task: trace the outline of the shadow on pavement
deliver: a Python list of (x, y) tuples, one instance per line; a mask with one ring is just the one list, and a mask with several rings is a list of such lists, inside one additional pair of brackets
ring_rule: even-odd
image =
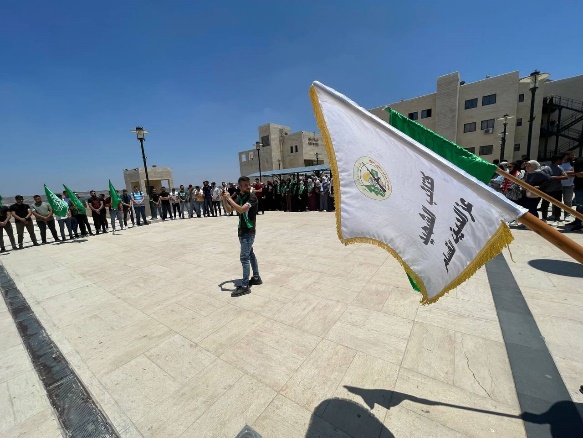
[(529, 265), (536, 269), (553, 274), (577, 278), (583, 278), (583, 267), (581, 264), (574, 262), (562, 260), (535, 259), (528, 262)]
[[(231, 280), (228, 280), (223, 282), (218, 285), (220, 287), (221, 291), (234, 292), (239, 285), (241, 284), (241, 280), (235, 279)], [(232, 288), (228, 288), (224, 286), (228, 284), (233, 284)]]
[[(557, 438), (583, 436), (583, 424), (578, 412), (578, 405), (569, 400), (561, 401), (553, 404), (546, 412), (538, 413), (524, 412), (520, 415), (508, 414), (435, 401), (418, 397), (395, 391), (376, 389), (368, 389), (346, 386), (345, 388), (354, 394), (359, 395), (371, 410), (377, 404), (389, 410), (406, 400), (427, 406), (443, 406), (508, 418), (519, 418), (526, 422), (550, 426), (550, 436)], [(373, 413), (354, 401), (343, 399), (329, 399), (322, 402), (317, 406), (312, 415), (306, 437), (334, 436), (372, 437), (370, 436), (395, 437), (386, 426), (376, 418)]]

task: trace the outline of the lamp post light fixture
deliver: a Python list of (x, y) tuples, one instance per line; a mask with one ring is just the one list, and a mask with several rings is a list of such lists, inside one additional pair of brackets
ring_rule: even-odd
[(504, 161), (505, 148), (506, 144), (506, 139), (507, 131), (508, 119), (512, 119), (513, 117), (506, 113), (505, 115), (497, 120), (503, 120), (503, 125), (504, 129), (503, 130), (501, 142), (500, 157), (500, 162)]
[(256, 142), (255, 145), (258, 155), (258, 159), (259, 175), (259, 179), (261, 183), (262, 181), (261, 162), (260, 153), (260, 148), (263, 146), (261, 142)]
[(143, 129), (144, 128), (138, 126), (133, 130), (131, 132), (136, 134), (137, 138), (140, 142), (143, 161), (146, 179), (146, 183), (147, 185), (146, 189), (146, 193), (150, 198), (150, 185), (146, 158), (144, 148), (145, 135), (149, 132)]
[(531, 101), (530, 110), (529, 125), (527, 145), (526, 155), (530, 159), (532, 136), (533, 125), (534, 119), (535, 97), (536, 92), (540, 84), (550, 76), (548, 73), (542, 73), (536, 69), (528, 76), (520, 80), (521, 83), (529, 83), (529, 87), (531, 92)]

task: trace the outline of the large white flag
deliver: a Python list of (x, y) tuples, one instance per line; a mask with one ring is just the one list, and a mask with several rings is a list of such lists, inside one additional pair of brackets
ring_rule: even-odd
[(423, 294), (422, 302), (429, 303), (436, 301), (446, 292), (458, 286), (514, 239), (506, 223), (515, 220), (527, 211), (513, 203), (472, 176), (330, 88), (315, 81), (310, 92), (318, 124), (323, 136), (331, 164), (335, 194), (338, 236), (344, 244), (363, 242), (381, 246), (396, 257)]

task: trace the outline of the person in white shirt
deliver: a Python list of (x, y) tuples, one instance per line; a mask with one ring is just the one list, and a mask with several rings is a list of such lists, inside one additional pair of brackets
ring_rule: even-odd
[[(574, 191), (574, 177), (572, 176), (566, 179), (561, 180), (563, 201), (564, 204), (572, 208), (572, 203)], [(567, 152), (563, 154), (561, 168), (566, 172), (572, 171), (573, 169), (572, 161), (574, 160), (574, 156), (573, 152)], [(566, 220), (570, 216), (568, 212), (564, 212), (564, 219)]]
[(169, 199), (171, 203), (173, 211), (173, 216), (175, 220), (178, 214), (180, 214), (180, 199), (178, 193), (177, 193), (175, 188), (172, 188), (171, 192), (169, 195)]
[(215, 182), (211, 182), (211, 186), (212, 207), (214, 214), (215, 217), (220, 216), (222, 216), (221, 209), (221, 196), (222, 192), (221, 188), (217, 187)]

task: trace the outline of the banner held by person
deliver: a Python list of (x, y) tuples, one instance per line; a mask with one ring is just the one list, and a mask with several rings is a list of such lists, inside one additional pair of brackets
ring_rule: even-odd
[(67, 194), (67, 195), (76, 208), (78, 210), (82, 213), (85, 214), (86, 210), (86, 208), (83, 204), (73, 192), (64, 184), (63, 183), (63, 187), (64, 187)]
[(318, 125), (322, 133), (334, 176), (336, 215), (338, 237), (344, 244), (369, 243), (382, 247), (396, 257), (422, 293), (422, 304), (435, 302), (448, 291), (460, 285), (511, 242), (513, 238), (506, 223), (518, 219), (526, 210), (510, 202), (468, 173), (357, 105), (344, 96), (315, 81), (310, 93)]
[(118, 210), (118, 206), (121, 201), (121, 200), (116, 190), (111, 182), (111, 180), (109, 180), (109, 192), (111, 197), (113, 210)]
[(45, 184), (44, 186), (45, 194), (54, 214), (61, 217), (67, 217), (67, 213), (69, 208), (67, 203), (61, 199), (58, 198)]

